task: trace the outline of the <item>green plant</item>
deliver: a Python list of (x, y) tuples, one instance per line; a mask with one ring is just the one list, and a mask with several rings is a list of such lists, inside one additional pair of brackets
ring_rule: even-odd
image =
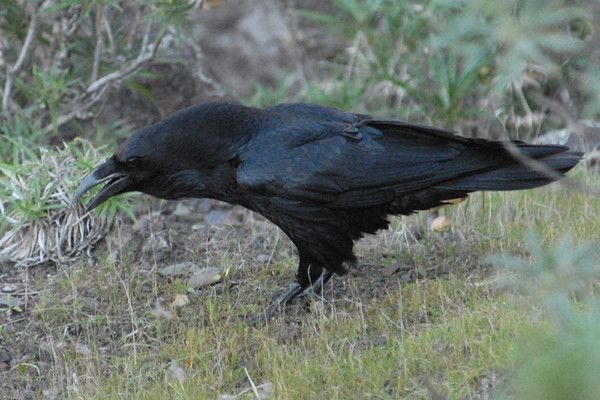
[(428, 66), (433, 78), (431, 85), (424, 85), (411, 92), (416, 98), (420, 98), (422, 104), (429, 109), (433, 120), (442, 122), (445, 126), (453, 127), (458, 119), (459, 120), (474, 116), (477, 112), (482, 113), (473, 107), (465, 107), (470, 95), (474, 92), (480, 81), (480, 72), (488, 65), (485, 58), (471, 64), (459, 63), (455, 50), (446, 51), (442, 50), (428, 57)]
[[(86, 214), (80, 205), (72, 205), (71, 197), (85, 171), (90, 171), (107, 156), (103, 148), (97, 150), (87, 141), (79, 139), (70, 143), (60, 150), (41, 149), (35, 153), (27, 149), (22, 150), (28, 155), (25, 159), (17, 163), (0, 163), (0, 196), (2, 200), (0, 207), (0, 226), (5, 231), (0, 240), (0, 257), (19, 264), (28, 264), (79, 256), (82, 250), (102, 238), (113, 223), (118, 212), (122, 212), (134, 219), (133, 209), (126, 199), (118, 198), (106, 203), (96, 214)], [(18, 143), (13, 142), (14, 149), (19, 149)]]
[[(431, 122), (442, 123), (452, 127), (457, 119), (474, 114), (476, 109), (469, 100), (470, 94), (474, 92), (480, 82), (480, 71), (487, 61), (484, 57), (474, 62), (464, 62), (463, 58), (457, 51), (440, 49), (433, 47), (428, 38), (434, 29), (433, 7), (427, 2), (420, 4), (383, 0), (332, 0), (333, 4), (340, 10), (342, 16), (305, 11), (301, 15), (326, 24), (349, 40), (349, 53), (339, 60), (338, 69), (329, 75), (334, 77), (336, 85), (316, 82), (302, 93), (308, 99), (330, 105), (368, 111), (372, 110), (405, 118), (413, 116)], [(328, 93), (322, 90), (323, 86), (334, 86)]]
[(508, 398), (534, 400), (539, 399), (588, 399), (595, 398), (600, 388), (596, 373), (600, 368), (600, 346), (597, 339), (600, 332), (600, 302), (595, 292), (600, 281), (600, 255), (597, 244), (576, 245), (569, 239), (561, 239), (553, 249), (543, 247), (537, 238), (530, 234), (526, 240), (528, 249), (531, 254), (531, 261), (522, 258), (496, 257), (495, 262), (508, 268), (512, 273), (511, 286), (524, 295), (526, 300), (543, 310), (543, 322), (521, 351), (522, 365), (515, 371), (511, 389), (504, 395)]
[(596, 89), (600, 84), (597, 74), (598, 63), (588, 56), (595, 46), (590, 38), (594, 26), (598, 23), (594, 3), (590, 1), (572, 2), (561, 0), (460, 1), (454, 0), (440, 0), (433, 3), (438, 16), (432, 43), (436, 46), (454, 51), (470, 65), (484, 59), (490, 59), (491, 81), (486, 87), (486, 96), (492, 99), (491, 107), (496, 114), (504, 114), (510, 130), (517, 131), (525, 127), (525, 133), (530, 136), (540, 130), (547, 108), (554, 114), (549, 122), (556, 125), (572, 125), (574, 121), (580, 118), (600, 115), (600, 106)]
[[(0, 84), (3, 88), (1, 113), (11, 127), (17, 117), (35, 122), (45, 135), (58, 134), (60, 126), (70, 122), (90, 119), (99, 109), (109, 87), (118, 87), (126, 83), (152, 61), (165, 36), (170, 35), (177, 37), (179, 31), (186, 27), (185, 18), (196, 3), (186, 0), (151, 0), (140, 2), (130, 2), (114, 0), (99, 0), (47, 2), (38, 1), (2, 0), (0, 16), (0, 32), (6, 39), (4, 52), (5, 56), (0, 64), (6, 66), (5, 71), (0, 72)], [(133, 88), (147, 95), (147, 91), (134, 83)]]

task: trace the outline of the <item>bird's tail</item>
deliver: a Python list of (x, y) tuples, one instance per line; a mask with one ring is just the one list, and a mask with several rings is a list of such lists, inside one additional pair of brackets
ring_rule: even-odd
[(511, 155), (502, 142), (487, 142), (488, 145), (497, 147), (496, 151), (503, 152), (511, 159), (511, 163), (485, 169), (475, 174), (463, 177), (443, 184), (437, 187), (441, 189), (470, 191), (487, 190), (499, 191), (508, 190), (517, 190), (533, 188), (545, 185), (558, 179), (575, 166), (582, 159), (582, 153), (570, 151), (565, 146), (553, 145), (532, 145), (521, 142), (512, 142), (514, 149), (520, 152), (524, 161), (520, 161)]

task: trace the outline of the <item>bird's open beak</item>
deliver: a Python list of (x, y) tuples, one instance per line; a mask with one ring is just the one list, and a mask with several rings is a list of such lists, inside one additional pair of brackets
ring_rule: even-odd
[(74, 195), (74, 200), (77, 201), (89, 190), (103, 182), (108, 182), (103, 188), (86, 206), (86, 210), (90, 211), (101, 204), (109, 198), (118, 194), (126, 192), (131, 185), (131, 179), (125, 171), (119, 171), (113, 158), (110, 158), (85, 177), (77, 189)]

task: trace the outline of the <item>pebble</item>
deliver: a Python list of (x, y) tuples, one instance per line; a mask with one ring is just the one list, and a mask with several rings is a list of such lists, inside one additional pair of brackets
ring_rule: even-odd
[(181, 217), (190, 215), (192, 211), (192, 208), (184, 203), (180, 202), (176, 204), (176, 206), (174, 211), (173, 211), (172, 215)]
[(190, 262), (184, 262), (180, 263), (172, 264), (157, 270), (158, 274), (165, 277), (176, 276), (186, 275), (193, 269), (194, 265)]
[(206, 216), (206, 221), (209, 225), (213, 225), (222, 224), (226, 220), (229, 215), (229, 213), (224, 211), (214, 210), (209, 212)]
[(11, 366), (11, 359), (12, 359), (11, 355), (8, 351), (4, 349), (0, 349), (0, 372), (4, 372), (9, 370)]
[(197, 289), (218, 283), (222, 280), (222, 276), (219, 269), (214, 267), (207, 267), (209, 268), (204, 268), (197, 271), (188, 279), (187, 278), (186, 284), (192, 288)]
[(12, 296), (9, 294), (4, 295), (0, 296), (0, 308), (8, 308), (13, 309), (16, 307), (21, 307), (24, 305), (24, 301), (21, 299), (17, 297)]
[(183, 307), (190, 303), (189, 297), (187, 295), (183, 294), (179, 294), (177, 295), (176, 295), (171, 305), (172, 308)]
[(149, 259), (161, 259), (167, 257), (171, 250), (171, 247), (167, 232), (163, 231), (155, 234), (150, 235), (144, 242), (142, 248), (142, 252), (143, 256)]
[(450, 229), (452, 224), (451, 223), (451, 222), (447, 217), (443, 216), (436, 216), (438, 217), (432, 219), (429, 226), (431, 231), (438, 232), (442, 232)]
[(13, 283), (14, 284), (8, 284), (2, 287), (1, 291), (5, 293), (14, 293), (17, 289), (17, 285)]
[(269, 262), (271, 260), (271, 256), (266, 254), (261, 254), (257, 256), (257, 261), (262, 264)]

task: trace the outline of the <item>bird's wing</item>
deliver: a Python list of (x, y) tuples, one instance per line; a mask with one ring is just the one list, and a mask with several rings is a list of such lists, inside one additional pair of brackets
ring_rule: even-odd
[(397, 197), (431, 187), (473, 169), (480, 169), (482, 165), (472, 165), (471, 157), (464, 157), (468, 143), (462, 138), (442, 130), (392, 121), (376, 120), (345, 113), (339, 119), (301, 119), (291, 124), (277, 124), (259, 133), (246, 147), (240, 156), (240, 163), (237, 173), (238, 184), (248, 190), (253, 190), (268, 195), (323, 203), (342, 208), (365, 207), (388, 203)]

